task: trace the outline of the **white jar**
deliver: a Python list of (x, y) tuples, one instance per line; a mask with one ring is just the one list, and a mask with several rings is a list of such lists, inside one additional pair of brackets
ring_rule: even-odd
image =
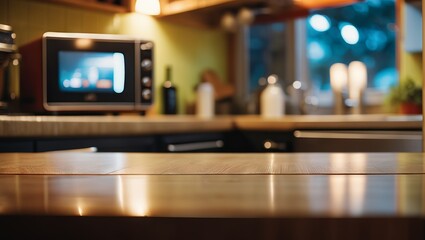
[(198, 117), (206, 118), (210, 118), (214, 116), (215, 112), (215, 105), (214, 90), (213, 85), (207, 82), (202, 82), (198, 85), (197, 92), (196, 113)]
[(265, 88), (261, 94), (260, 99), (260, 109), (261, 115), (262, 117), (271, 118), (280, 117), (284, 115), (285, 109), (285, 98), (284, 93), (282, 89), (278, 84), (274, 83), (269, 83), (267, 87)]

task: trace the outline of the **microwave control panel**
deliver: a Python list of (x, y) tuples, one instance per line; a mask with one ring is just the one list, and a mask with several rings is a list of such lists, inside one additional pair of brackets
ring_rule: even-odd
[(139, 91), (140, 97), (140, 102), (142, 106), (151, 105), (153, 102), (153, 90), (154, 92), (153, 85), (154, 87), (153, 78), (153, 46), (154, 48), (153, 42), (150, 41), (140, 42), (140, 93)]

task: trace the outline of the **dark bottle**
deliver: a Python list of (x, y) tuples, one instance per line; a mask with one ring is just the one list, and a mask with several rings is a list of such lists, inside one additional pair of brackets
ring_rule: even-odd
[(166, 70), (166, 77), (162, 87), (163, 103), (163, 113), (166, 114), (177, 114), (177, 90), (171, 80), (171, 67), (167, 65)]

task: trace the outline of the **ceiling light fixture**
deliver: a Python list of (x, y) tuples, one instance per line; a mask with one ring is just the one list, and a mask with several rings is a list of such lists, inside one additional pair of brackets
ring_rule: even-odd
[(160, 1), (158, 0), (136, 0), (135, 7), (135, 11), (143, 14), (150, 15), (159, 15), (161, 11), (160, 8)]

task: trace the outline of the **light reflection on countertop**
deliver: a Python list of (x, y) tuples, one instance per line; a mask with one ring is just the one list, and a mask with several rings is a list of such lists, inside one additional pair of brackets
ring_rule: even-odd
[[(268, 176), (256, 175), (243, 176), (211, 175), (163, 176), (159, 175), (141, 176), (50, 176), (46, 177), (33, 175), (27, 176), (0, 176), (0, 215), (22, 214), (78, 216), (140, 216), (163, 217), (292, 217), (303, 216), (318, 217), (322, 216), (335, 217), (382, 216), (424, 216), (424, 201), (422, 193), (423, 188), (413, 186), (423, 186), (424, 177), (420, 175), (383, 175), (379, 176), (355, 175), (346, 176), (340, 175), (319, 176), (275, 175)], [(46, 183), (49, 188), (44, 188)]]

